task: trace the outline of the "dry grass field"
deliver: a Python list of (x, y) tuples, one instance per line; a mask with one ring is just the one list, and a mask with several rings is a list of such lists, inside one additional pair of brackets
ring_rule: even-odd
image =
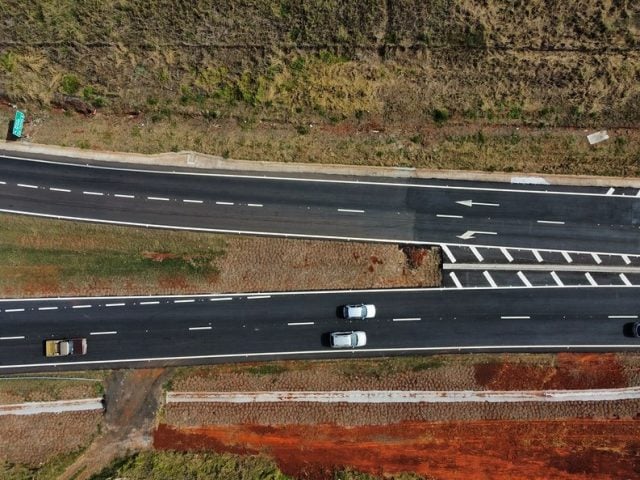
[[(636, 175), (640, 173), (640, 4), (632, 1), (576, 0), (549, 3), (544, 1), (398, 0), (337, 1), (251, 0), (219, 3), (129, 0), (114, 2), (84, 2), (69, 0), (22, 2), (11, 0), (3, 3), (4, 28), (0, 29), (0, 96), (28, 110), (27, 134), (34, 141), (107, 149), (149, 152), (190, 149), (242, 159), (264, 159), (491, 170)], [(595, 148), (587, 145), (584, 131), (604, 127), (612, 132), (612, 140)], [(62, 115), (52, 107), (98, 113), (88, 121), (75, 114)], [(0, 118), (5, 124), (11, 112), (5, 109)]]

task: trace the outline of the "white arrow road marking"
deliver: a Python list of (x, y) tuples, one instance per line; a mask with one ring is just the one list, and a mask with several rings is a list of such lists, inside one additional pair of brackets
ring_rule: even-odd
[(477, 206), (482, 206), (499, 207), (500, 205), (501, 204), (494, 203), (490, 203), (474, 202), (471, 200), (465, 200), (461, 201), (456, 201), (457, 204), (460, 204), (468, 207)]
[(464, 240), (473, 239), (475, 239), (474, 235), (480, 234), (489, 235), (497, 235), (497, 232), (476, 231), (467, 231), (463, 234), (456, 237)]

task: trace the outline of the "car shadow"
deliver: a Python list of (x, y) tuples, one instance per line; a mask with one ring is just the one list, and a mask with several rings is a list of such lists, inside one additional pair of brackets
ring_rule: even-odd
[(633, 330), (634, 323), (632, 322), (630, 323), (626, 323), (623, 327), (623, 332), (624, 336), (629, 337), (635, 337)]

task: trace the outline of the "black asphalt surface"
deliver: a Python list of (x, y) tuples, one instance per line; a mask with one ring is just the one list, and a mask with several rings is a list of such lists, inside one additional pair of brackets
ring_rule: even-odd
[[(0, 301), (0, 372), (41, 370), (74, 361), (74, 368), (101, 368), (158, 364), (175, 364), (287, 358), (324, 358), (330, 356), (365, 356), (444, 352), (495, 351), (639, 350), (640, 339), (625, 336), (625, 327), (640, 313), (639, 288), (580, 288), (435, 290), (296, 294), (274, 295), (262, 299), (244, 295), (224, 297), (91, 298), (71, 300)], [(87, 356), (48, 359), (43, 356), (43, 343), (46, 338), (88, 337)], [(330, 331), (365, 330), (369, 342), (365, 348), (343, 352), (329, 348), (326, 336)], [(374, 302), (378, 311), (375, 319), (351, 321), (338, 318), (338, 306), (355, 302)], [(140, 304), (149, 301), (161, 302), (153, 305)], [(176, 300), (194, 300), (188, 304)], [(53, 307), (58, 310), (38, 310)]]
[[(538, 186), (460, 182), (448, 187), (441, 181), (404, 181), (363, 177), (343, 179), (332, 177), (297, 179), (251, 178), (244, 173), (237, 176), (229, 172), (208, 175), (159, 173), (94, 168), (78, 165), (63, 165), (11, 159), (0, 157), (0, 211), (25, 212), (91, 220), (246, 233), (349, 238), (392, 241), (505, 246), (619, 253), (640, 253), (640, 197), (629, 195), (606, 195), (607, 189), (556, 187), (545, 187), (546, 193)], [(474, 205), (470, 207), (456, 202), (469, 201), (500, 206)]]
[[(640, 341), (625, 335), (625, 328), (640, 315), (640, 296), (638, 287), (568, 287), (357, 292), (273, 295), (263, 298), (229, 295), (230, 301), (206, 297), (0, 301), (0, 372), (35, 371), (50, 368), (100, 368), (268, 359), (390, 355), (415, 353), (493, 351), (638, 350)], [(304, 177), (262, 178), (263, 174), (221, 172), (177, 174), (55, 164), (12, 159), (0, 156), (0, 210), (92, 221), (263, 234), (496, 246), (635, 254), (640, 253), (640, 197), (628, 188), (617, 193), (598, 187), (579, 188), (375, 178)], [(88, 337), (88, 354), (82, 357), (45, 359), (42, 344), (48, 338)], [(365, 329), (369, 339), (366, 348), (341, 352), (328, 348), (327, 335), (330, 331)], [(336, 312), (340, 304), (370, 301), (378, 306), (377, 318), (360, 322), (338, 319)], [(511, 273), (495, 276), (502, 282), (515, 282)], [(470, 200), (477, 204), (471, 207), (456, 203)], [(482, 279), (464, 279), (480, 286)]]

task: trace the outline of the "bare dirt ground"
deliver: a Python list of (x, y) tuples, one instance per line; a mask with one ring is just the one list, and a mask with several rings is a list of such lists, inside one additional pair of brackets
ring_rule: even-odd
[(214, 450), (218, 452), (250, 453), (263, 452), (273, 456), (284, 473), (305, 479), (332, 479), (333, 471), (345, 466), (378, 475), (411, 471), (438, 480), (499, 480), (532, 479), (584, 480), (637, 478), (640, 473), (640, 420), (616, 420), (610, 421), (575, 419), (558, 421), (489, 421), (467, 422), (405, 422), (382, 426), (337, 426), (332, 424), (269, 426), (247, 424), (230, 426), (208, 426), (177, 429), (163, 424), (155, 431), (154, 443), (155, 449), (199, 450)]
[(106, 387), (105, 405), (106, 409), (102, 432), (82, 455), (60, 476), (60, 480), (71, 479), (78, 480), (87, 479), (98, 472), (116, 458), (123, 456), (130, 452), (150, 449), (156, 413), (160, 404), (160, 392), (165, 376), (165, 369), (140, 369), (138, 370), (118, 370), (110, 377)]

